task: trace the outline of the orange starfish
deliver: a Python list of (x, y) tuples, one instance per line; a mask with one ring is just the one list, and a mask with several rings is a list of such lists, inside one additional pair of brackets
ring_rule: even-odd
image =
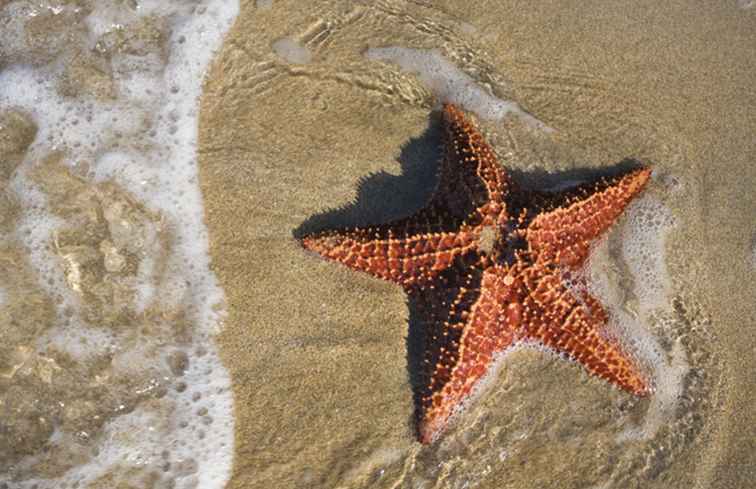
[(608, 315), (598, 301), (587, 292), (579, 272), (589, 253), (590, 243), (607, 230), (648, 181), (651, 170), (641, 167), (557, 193), (525, 191), (515, 186), (476, 127), (454, 105), (444, 105), (445, 154), (439, 168), (439, 186), (427, 206), (412, 216), (382, 225), (316, 233), (301, 238), (302, 246), (327, 258), (402, 286), (419, 313), (425, 338), (421, 384), (415, 391), (417, 428), (420, 441), (427, 444), (436, 439), (491, 366), (496, 354), (522, 342), (538, 343), (581, 364), (591, 375), (596, 375), (637, 396), (648, 395), (650, 387), (633, 359), (605, 329)]

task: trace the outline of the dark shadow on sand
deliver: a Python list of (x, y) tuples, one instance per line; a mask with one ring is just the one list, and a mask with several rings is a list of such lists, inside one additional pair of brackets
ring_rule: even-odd
[(398, 160), (401, 166), (401, 174), (397, 176), (382, 171), (362, 177), (357, 184), (357, 195), (354, 201), (339, 208), (331, 209), (308, 218), (292, 232), (295, 239), (329, 229), (342, 229), (371, 224), (380, 224), (410, 215), (425, 205), (431, 197), (438, 183), (437, 168), (442, 154), (440, 144), (442, 131), (440, 113), (434, 112), (425, 131), (419, 137), (410, 139), (402, 148)]

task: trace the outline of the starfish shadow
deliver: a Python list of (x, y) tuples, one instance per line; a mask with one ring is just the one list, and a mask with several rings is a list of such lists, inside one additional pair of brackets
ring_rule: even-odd
[(597, 168), (581, 167), (555, 172), (549, 172), (540, 169), (524, 171), (511, 168), (507, 168), (508, 173), (517, 186), (525, 191), (554, 192), (565, 190), (575, 187), (587, 182), (592, 182), (602, 178), (610, 178), (628, 173), (644, 166), (640, 161), (632, 158), (626, 158), (610, 166)]
[[(397, 176), (382, 171), (359, 179), (355, 201), (310, 217), (291, 233), (297, 241), (306, 235), (314, 234), (327, 229), (342, 229), (368, 224), (381, 224), (410, 215), (422, 207), (430, 200), (438, 183), (438, 165), (442, 155), (442, 122), (440, 113), (433, 113), (427, 128), (420, 136), (411, 139), (402, 147), (398, 159), (402, 172)], [(420, 305), (409, 296), (407, 301), (409, 314), (406, 342), (406, 361), (408, 377), (416, 407), (420, 397), (426, 393), (427, 373), (423, 367), (428, 336), (432, 334), (423, 318)]]
[(384, 171), (377, 172), (360, 178), (357, 185), (357, 195), (353, 201), (340, 207), (328, 210), (308, 218), (292, 232), (294, 238), (299, 240), (306, 235), (315, 234), (323, 230), (344, 229), (367, 224), (381, 224), (410, 215), (425, 205), (432, 196), (438, 182), (437, 169), (442, 154), (441, 147), (442, 128), (440, 115), (434, 113), (427, 128), (420, 136), (411, 139), (402, 146), (398, 161), (401, 167), (401, 175), (393, 175)]

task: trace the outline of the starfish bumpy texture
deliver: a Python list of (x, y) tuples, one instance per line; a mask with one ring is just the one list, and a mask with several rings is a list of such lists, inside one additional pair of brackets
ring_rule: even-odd
[(434, 442), (492, 366), (495, 355), (521, 343), (536, 343), (576, 361), (589, 372), (639, 397), (649, 394), (650, 386), (634, 359), (606, 329), (608, 315), (597, 299), (589, 294), (579, 273), (589, 254), (591, 242), (603, 234), (644, 187), (650, 176), (650, 169), (639, 167), (612, 177), (607, 177), (561, 192), (538, 192), (517, 188), (475, 126), (454, 105), (443, 106), (444, 156), (440, 164), (438, 188), (426, 206), (412, 216), (381, 225), (319, 232), (301, 237), (302, 246), (334, 261), (402, 286), (418, 311), (424, 332), (421, 384), (415, 391), (417, 434), (422, 443)]

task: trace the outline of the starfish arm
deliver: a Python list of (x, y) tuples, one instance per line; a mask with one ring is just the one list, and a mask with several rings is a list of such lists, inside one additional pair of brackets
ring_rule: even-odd
[(550, 207), (556, 203), (556, 208), (541, 213), (531, 221), (526, 230), (526, 238), (531, 252), (536, 255), (542, 262), (553, 261), (566, 268), (576, 268), (582, 265), (588, 256), (590, 241), (597, 237), (610, 227), (629, 203), (645, 186), (650, 176), (651, 170), (647, 168), (640, 168), (612, 178), (604, 178), (552, 197), (546, 207)]
[(411, 216), (381, 225), (320, 233), (303, 237), (301, 243), (305, 248), (316, 252), (328, 259), (342, 263), (353, 269), (409, 287), (426, 283), (449, 266), (457, 257), (468, 253), (474, 249), (483, 226), (492, 225), (503, 207), (503, 198), (509, 184), (508, 177), (497, 161), (493, 152), (475, 126), (465, 118), (461, 111), (452, 105), (445, 105), (444, 110), (444, 156), (439, 166), (439, 183), (434, 195), (426, 206)]
[(479, 219), (485, 220), (486, 216), (496, 213), (505, 208), (504, 200), (511, 186), (510, 178), (499, 163), (493, 151), (473, 122), (465, 118), (464, 114), (455, 105), (447, 104), (443, 107), (444, 135), (444, 157), (440, 166), (439, 195), (443, 195), (446, 200), (445, 204), (455, 213), (461, 213), (465, 215), (475, 214)]
[(305, 248), (318, 253), (327, 259), (339, 262), (354, 270), (365, 272), (373, 276), (399, 284), (405, 287), (411, 287), (427, 283), (453, 263), (456, 258), (474, 251), (477, 235), (471, 231), (447, 232), (431, 232), (415, 234), (399, 221), (376, 227), (360, 228), (343, 231), (332, 231), (303, 237), (301, 243)]
[(646, 396), (650, 391), (650, 387), (634, 358), (624, 350), (619, 341), (607, 331), (608, 314), (597, 300), (585, 290), (585, 285), (579, 281), (569, 283), (558, 270), (546, 271), (533, 268), (524, 273), (527, 292), (523, 303), (522, 326), (517, 337), (524, 341), (534, 341), (570, 358), (581, 365), (591, 374), (599, 377), (637, 396)]
[(448, 272), (444, 273), (444, 286), (421, 292), (416, 299), (424, 303), (425, 315), (423, 325), (427, 331), (424, 354), (425, 376), (416, 397), (417, 428), (420, 441), (425, 444), (434, 441), (447, 425), (451, 417), (461, 409), (476, 387), (489, 370), (496, 354), (510, 346), (514, 338), (515, 327), (519, 320), (520, 307), (510, 302), (511, 291), (501, 273), (497, 273), (496, 266), (486, 270), (474, 269), (466, 275), (454, 277)]

